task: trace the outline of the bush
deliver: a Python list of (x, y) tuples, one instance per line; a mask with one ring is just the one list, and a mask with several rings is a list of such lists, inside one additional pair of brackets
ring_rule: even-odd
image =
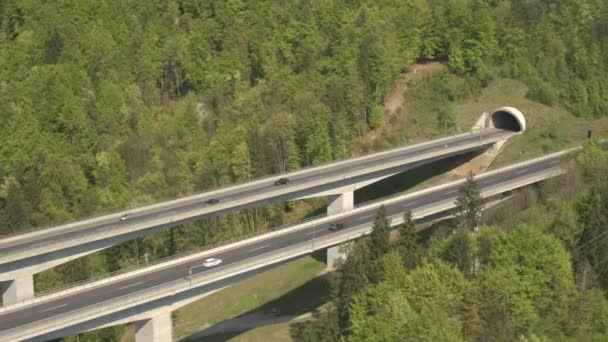
[(557, 92), (552, 86), (545, 82), (541, 81), (536, 81), (538, 82), (533, 82), (528, 91), (526, 97), (532, 100), (537, 101), (548, 106), (553, 106), (556, 102), (558, 98)]
[(374, 129), (380, 127), (384, 121), (384, 109), (383, 107), (379, 105), (375, 105), (372, 109), (370, 114), (368, 118), (368, 124), (371, 129)]

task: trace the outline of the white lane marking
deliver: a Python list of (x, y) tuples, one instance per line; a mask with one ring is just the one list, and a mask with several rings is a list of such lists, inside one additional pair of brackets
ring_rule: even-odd
[(494, 180), (491, 178), (487, 179), (484, 179), (479, 182), (482, 184), (486, 184), (491, 182)]
[(460, 190), (457, 189), (452, 191), (451, 191), (445, 194), (447, 195), (454, 194), (452, 193), (456, 193)]
[(271, 244), (266, 245), (262, 246), (249, 250), (249, 252), (251, 252), (263, 249), (271, 246)]
[(554, 165), (562, 162), (560, 161), (562, 160), (557, 160), (553, 161), (548, 164), (553, 165)]
[(528, 172), (528, 169), (525, 169), (517, 171), (514, 173), (519, 175), (520, 174), (522, 174)]
[(47, 241), (35, 244), (31, 246), (33, 248), (45, 245), (52, 243), (53, 243), (53, 240), (49, 241)]
[(104, 227), (100, 227), (95, 230), (99, 230), (98, 231), (110, 229), (116, 227), (113, 225), (109, 225), (111, 226)]
[(120, 289), (125, 289), (139, 285), (143, 283), (143, 281), (140, 281), (138, 282), (124, 286), (119, 288)]
[(69, 304), (67, 303), (66, 303), (56, 306), (40, 311), (41, 313), (50, 311), (56, 309), (63, 307)]
[(156, 215), (156, 217), (160, 217), (170, 215), (176, 212), (178, 210), (173, 210), (171, 211), (170, 211), (162, 213)]
[(406, 203), (402, 206), (410, 206), (415, 204), (419, 202), (415, 201), (414, 201), (412, 202)]

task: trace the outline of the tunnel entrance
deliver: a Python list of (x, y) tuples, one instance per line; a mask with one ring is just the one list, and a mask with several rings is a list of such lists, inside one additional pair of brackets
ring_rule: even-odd
[(511, 131), (517, 132), (521, 132), (525, 131), (526, 125), (525, 119), (522, 113), (518, 110), (514, 108), (510, 107), (505, 107), (494, 110), (488, 118), (488, 126)]

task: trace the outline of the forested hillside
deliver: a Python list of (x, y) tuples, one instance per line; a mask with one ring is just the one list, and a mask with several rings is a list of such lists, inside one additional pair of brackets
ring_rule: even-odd
[[(384, 122), (381, 104), (392, 82), (414, 62), (440, 61), (463, 82), (444, 82), (445, 75), (434, 78), (439, 96), (448, 98), (477, 92), (493, 77), (517, 78), (531, 86), (529, 96), (546, 104), (566, 106), (575, 116), (599, 116), (608, 113), (608, 7), (603, 0), (525, 1), (456, 0), (436, 1), (414, 0), (347, 1), (343, 0), (287, 1), (193, 0), (117, 1), (0, 0), (0, 235), (16, 233), (95, 214), (182, 195), (251, 178), (323, 163), (351, 155), (351, 144)], [(35, 287), (43, 289), (250, 232), (263, 230), (281, 222), (282, 204), (230, 214), (138, 239), (38, 275)], [(437, 107), (433, 117), (441, 128), (453, 113)]]
[(387, 222), (382, 209), (378, 212), (371, 238), (358, 240), (338, 269), (332, 284), (332, 300), (329, 310), (311, 323), (304, 323), (296, 336), (305, 341), (579, 341), (606, 341), (608, 337), (608, 301), (605, 294), (608, 289), (608, 233), (605, 226), (608, 221), (608, 153), (590, 145), (576, 160), (568, 175), (548, 182), (540, 191), (528, 190), (516, 195), (515, 199), (498, 209), (501, 219), (478, 230), (480, 205), (477, 185), (471, 178), (461, 190), (459, 201), (464, 209), (453, 222), (439, 227), (430, 234), (417, 234), (410, 215), (406, 214), (397, 241), (390, 243)]
[[(0, 2), (0, 231), (5, 234), (156, 199), (178, 196), (198, 190), (349, 156), (351, 142), (382, 123), (381, 101), (394, 78), (416, 61), (444, 61), (452, 71), (469, 79), (468, 86), (477, 88), (496, 75), (523, 79), (532, 86), (530, 95), (546, 103), (562, 103), (577, 115), (602, 115), (608, 112), (608, 7), (603, 0), (527, 1), (452, 0), (360, 1), (197, 1), (193, 0), (145, 1), (61, 1), (7, 0)], [(245, 225), (252, 230), (254, 219)]]
[[(384, 123), (382, 101), (396, 78), (414, 63), (441, 62), (463, 82), (443, 82), (445, 74), (433, 79), (439, 95), (447, 98), (479, 91), (494, 77), (519, 79), (530, 86), (529, 97), (543, 103), (567, 108), (573, 115), (593, 117), (608, 115), (608, 3), (603, 0), (274, 0), (115, 0), (0, 0), (0, 235), (5, 235), (236, 182), (350, 156), (353, 142)], [(228, 215), (144, 237), (38, 275), (35, 287), (43, 289), (156, 258), (281, 223), (282, 204)], [(452, 313), (468, 315), (460, 306), (468, 287), (485, 285), (492, 297), (510, 273), (499, 274), (480, 285), (446, 271), (455, 287), (444, 291), (456, 301), (436, 323), (471, 337), (481, 331), (474, 315), (457, 322), (445, 316)], [(533, 292), (535, 302), (508, 309), (524, 312), (526, 321), (506, 321), (515, 332), (545, 323), (536, 314), (550, 307), (552, 316), (562, 315), (564, 307), (548, 305), (541, 292)], [(557, 271), (567, 272), (566, 254), (554, 241), (523, 227), (512, 236), (498, 236), (497, 245), (510, 246), (512, 239), (546, 242)], [(407, 276), (406, 289), (446, 268), (443, 263), (433, 263)], [(452, 123), (451, 112), (438, 109), (432, 115), (440, 127)], [(513, 257), (510, 251), (492, 251), (492, 265)], [(351, 317), (354, 337), (365, 324), (356, 310)], [(354, 309), (374, 308), (374, 304), (359, 298)], [(423, 310), (444, 306), (443, 300), (432, 299)], [(563, 298), (572, 294), (572, 285), (560, 283)], [(599, 295), (592, 293), (579, 299), (593, 303)], [(600, 311), (584, 311), (581, 315), (606, 316)], [(381, 282), (368, 291), (383, 292)]]

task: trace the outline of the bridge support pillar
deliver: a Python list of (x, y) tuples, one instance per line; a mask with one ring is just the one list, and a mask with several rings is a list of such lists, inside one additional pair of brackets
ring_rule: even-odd
[(19, 278), (15, 279), (5, 282), (2, 288), (2, 304), (5, 305), (13, 304), (29, 299), (34, 298), (34, 292), (33, 275), (29, 275)]
[(347, 211), (352, 210), (354, 206), (354, 191), (349, 191), (338, 195), (329, 195), (327, 198), (327, 215), (332, 215)]
[(166, 311), (152, 318), (135, 322), (135, 338), (136, 342), (172, 342), (172, 320), (170, 311)]
[(326, 249), (326, 266), (327, 270), (333, 270), (336, 268), (338, 261), (342, 260), (346, 258), (348, 249), (350, 246), (351, 242), (346, 242), (339, 245), (333, 246)]

